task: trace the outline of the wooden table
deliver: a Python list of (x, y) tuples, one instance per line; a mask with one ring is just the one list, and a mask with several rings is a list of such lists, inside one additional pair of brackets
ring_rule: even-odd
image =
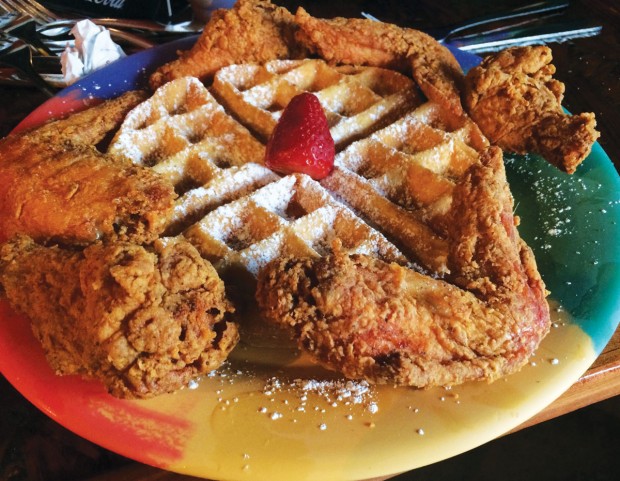
[[(569, 15), (591, 18), (603, 25), (603, 33), (597, 37), (580, 39), (560, 44), (551, 44), (557, 69), (556, 77), (567, 84), (564, 106), (572, 112), (592, 111), (596, 114), (601, 135), (600, 143), (620, 172), (620, 68), (620, 7), (612, 0), (586, 1), (574, 1), (569, 10)], [(356, 16), (362, 11), (369, 11), (385, 20), (403, 25), (434, 26), (449, 24), (494, 10), (525, 3), (507, 0), (495, 2), (461, 2), (457, 0), (437, 2), (428, 1), (404, 2), (395, 1), (379, 2), (385, 6), (376, 13), (375, 2), (361, 1), (339, 2), (326, 1), (302, 2), (309, 11), (319, 16), (343, 15)], [(45, 427), (74, 449), (75, 456), (85, 459), (84, 465), (93, 464), (91, 471), (81, 466), (85, 477), (96, 475), (98, 481), (127, 479), (142, 480), (186, 480), (191, 478), (161, 471), (120, 458), (67, 434), (31, 407), (0, 377), (0, 411), (6, 416), (16, 412), (33, 417), (38, 428)], [(618, 330), (600, 356), (581, 378), (563, 395), (540, 413), (522, 425), (519, 429), (553, 418), (602, 400), (620, 394), (620, 330)], [(0, 85), (0, 136), (4, 135), (28, 113), (45, 100), (44, 96), (31, 88)], [(14, 424), (14, 419), (2, 419), (0, 426), (3, 437), (9, 428), (15, 437), (15, 430), (33, 428), (30, 422)], [(7, 451), (0, 439), (0, 461), (6, 461)], [(276, 2), (294, 9), (299, 2)]]

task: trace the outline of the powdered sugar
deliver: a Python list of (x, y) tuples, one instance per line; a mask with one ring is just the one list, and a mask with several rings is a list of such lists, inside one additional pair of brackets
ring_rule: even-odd
[[(297, 405), (294, 409), (299, 412), (303, 412), (317, 409), (326, 410), (325, 406), (336, 408), (340, 406), (351, 406), (358, 405), (371, 414), (377, 413), (379, 409), (372, 386), (366, 381), (341, 380), (295, 379), (286, 382), (279, 378), (273, 377), (267, 380), (263, 389), (263, 394), (268, 397), (277, 392), (286, 392), (293, 395)], [(310, 394), (323, 401), (319, 404), (315, 401), (310, 401)]]

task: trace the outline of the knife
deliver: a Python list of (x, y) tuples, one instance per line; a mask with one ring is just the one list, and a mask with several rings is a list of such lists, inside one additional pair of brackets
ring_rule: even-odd
[(452, 38), (445, 43), (463, 50), (474, 53), (483, 51), (490, 52), (513, 46), (523, 46), (555, 42), (559, 43), (573, 39), (595, 36), (601, 34), (602, 26), (594, 24), (590, 21), (582, 19), (578, 19), (538, 25), (531, 25), (520, 28), (501, 29), (475, 34)]

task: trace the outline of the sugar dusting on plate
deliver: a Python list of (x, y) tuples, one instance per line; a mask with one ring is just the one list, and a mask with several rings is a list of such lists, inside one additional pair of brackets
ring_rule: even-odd
[[(542, 251), (549, 251), (557, 244), (568, 242), (575, 248), (574, 254), (581, 255), (586, 250), (592, 252), (592, 246), (581, 246), (576, 240), (578, 234), (601, 225), (598, 219), (620, 205), (620, 195), (617, 201), (602, 201), (608, 197), (604, 190), (606, 186), (588, 176), (570, 175), (559, 172), (546, 173), (546, 169), (555, 169), (547, 165), (536, 168), (535, 159), (530, 155), (520, 156), (505, 155), (506, 165), (519, 176), (521, 183), (526, 186), (539, 211), (537, 218), (531, 215), (528, 224), (537, 225), (537, 231), (531, 246)], [(599, 264), (599, 259), (594, 257), (590, 260), (593, 265)], [(519, 214), (519, 203), (516, 202), (515, 208)]]

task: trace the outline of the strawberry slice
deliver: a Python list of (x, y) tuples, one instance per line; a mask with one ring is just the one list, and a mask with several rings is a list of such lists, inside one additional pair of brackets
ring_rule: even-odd
[(326, 177), (333, 169), (335, 150), (334, 142), (330, 132), (325, 114), (317, 97), (310, 93), (303, 93), (293, 97), (283, 112), (268, 142), (266, 150), (265, 165), (271, 169), (282, 174), (297, 173), (304, 173), (316, 180)]

